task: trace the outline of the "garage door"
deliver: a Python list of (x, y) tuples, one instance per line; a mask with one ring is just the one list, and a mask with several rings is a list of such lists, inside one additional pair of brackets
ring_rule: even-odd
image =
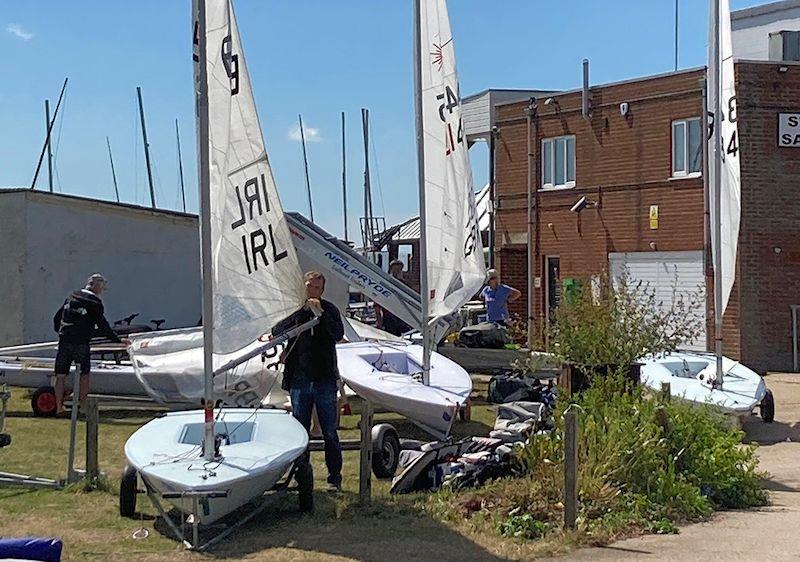
[[(684, 252), (654, 252), (610, 253), (609, 258), (611, 273), (614, 279), (620, 278), (626, 269), (630, 279), (647, 283), (651, 289), (655, 291), (657, 302), (662, 302), (665, 308), (669, 308), (680, 295), (686, 296), (699, 293), (703, 303), (705, 291), (705, 282), (702, 251), (686, 251)], [(683, 348), (697, 350), (706, 350), (705, 329), (697, 340), (684, 342)], [(704, 306), (699, 306), (690, 313), (700, 322), (704, 322), (706, 312)]]

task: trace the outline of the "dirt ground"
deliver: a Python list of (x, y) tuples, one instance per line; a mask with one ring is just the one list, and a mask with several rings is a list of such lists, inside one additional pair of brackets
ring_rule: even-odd
[(757, 416), (746, 420), (743, 426), (748, 441), (758, 443), (762, 469), (770, 474), (765, 486), (770, 490), (771, 505), (760, 510), (721, 512), (707, 522), (683, 527), (678, 535), (651, 535), (625, 540), (605, 547), (580, 550), (571, 553), (560, 560), (726, 560), (800, 560), (800, 374), (775, 375), (766, 377), (767, 386), (774, 392), (776, 400), (776, 421), (766, 425)]

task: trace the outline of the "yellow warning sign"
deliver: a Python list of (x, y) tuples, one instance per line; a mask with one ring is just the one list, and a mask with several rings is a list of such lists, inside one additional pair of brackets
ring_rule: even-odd
[(650, 205), (649, 217), (650, 229), (655, 230), (659, 229), (659, 210), (658, 205)]

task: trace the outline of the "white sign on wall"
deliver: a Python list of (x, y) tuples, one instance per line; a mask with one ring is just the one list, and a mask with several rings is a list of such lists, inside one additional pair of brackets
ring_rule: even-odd
[(780, 113), (778, 117), (778, 147), (800, 147), (800, 113)]

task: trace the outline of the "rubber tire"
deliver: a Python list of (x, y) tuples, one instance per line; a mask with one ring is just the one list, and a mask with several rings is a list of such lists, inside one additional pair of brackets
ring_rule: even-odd
[(771, 423), (774, 421), (775, 411), (775, 405), (774, 396), (771, 390), (767, 389), (765, 396), (762, 400), (760, 404), (760, 413), (762, 420), (766, 423)]
[(137, 489), (138, 485), (137, 478), (137, 472), (135, 468), (127, 464), (122, 472), (119, 493), (119, 510), (120, 516), (130, 518), (135, 517), (137, 500)]
[(393, 477), (397, 470), (401, 449), (399, 437), (394, 427), (389, 424), (379, 424), (373, 428), (372, 441), (373, 448), (372, 463), (373, 474), (380, 479), (388, 479)]
[(297, 484), (299, 507), (300, 513), (309, 513), (314, 511), (314, 483), (313, 468), (309, 459), (298, 464), (295, 476)]
[(51, 386), (41, 386), (35, 390), (31, 398), (31, 407), (34, 415), (38, 417), (54, 417), (56, 414), (56, 401), (54, 388)]

